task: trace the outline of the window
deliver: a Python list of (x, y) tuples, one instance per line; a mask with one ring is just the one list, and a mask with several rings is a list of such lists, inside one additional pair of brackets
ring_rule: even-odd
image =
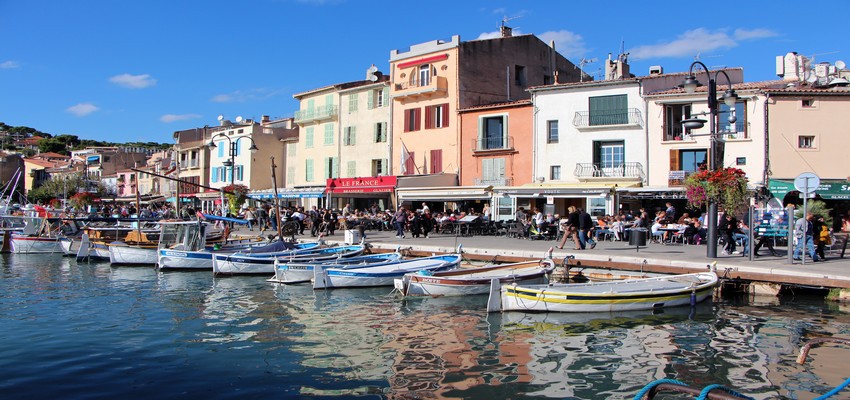
[(334, 128), (333, 124), (328, 124), (324, 126), (324, 144), (327, 145), (333, 145), (334, 143)]
[(671, 167), (676, 166), (677, 170), (681, 170), (687, 173), (695, 172), (707, 166), (707, 150), (678, 150), (678, 159), (675, 165), (671, 158)]
[(746, 157), (737, 157), (736, 160), (736, 165), (746, 165)]
[(801, 107), (804, 108), (813, 108), (815, 107), (815, 103), (814, 99), (802, 99), (801, 103)]
[(443, 171), (442, 164), (443, 166), (442, 159), (442, 149), (439, 149), (430, 151), (431, 158), (430, 169), (430, 173), (433, 174), (439, 173)]
[(287, 147), (287, 156), (290, 157), (294, 157), (296, 154), (296, 148), (295, 144), (288, 144)]
[(521, 65), (515, 65), (514, 77), (515, 79), (515, 85), (522, 87), (525, 87), (526, 85), (525, 67)]
[(430, 83), (430, 65), (426, 64), (419, 67), (418, 81), (418, 85), (412, 85), (415, 86), (428, 86)]
[(381, 122), (374, 125), (374, 143), (387, 142), (387, 122)]
[(482, 117), (480, 121), (478, 146), (476, 146), (477, 150), (501, 149), (505, 148), (506, 136), (507, 115), (502, 115), (498, 116)]
[(314, 181), (313, 180), (314, 169), (312, 168), (314, 167), (312, 159), (309, 159), (305, 160), (305, 181), (310, 182)]
[(547, 121), (547, 143), (559, 143), (558, 128), (558, 120), (552, 121)]
[(804, 149), (808, 149), (815, 148), (815, 137), (813, 136), (804, 136), (800, 135), (802, 136), (798, 136), (798, 148)]
[(287, 168), (286, 177), (286, 181), (284, 184), (285, 186), (293, 182), (294, 182), (295, 176), (295, 168), (291, 166)]
[(323, 174), (323, 179), (331, 179), (339, 177), (339, 159), (336, 157), (325, 157), (323, 164), (324, 169)]
[(624, 141), (595, 141), (593, 144), (593, 160), (594, 164), (597, 168), (601, 169), (605, 176), (609, 176), (615, 169), (622, 168), (624, 164)]
[(347, 177), (356, 177), (356, 161), (347, 161)]
[(606, 198), (593, 197), (595, 198), (589, 198), (589, 202), (588, 213), (592, 216), (604, 216), (606, 213)]
[(447, 127), (449, 123), (448, 118), (448, 104), (440, 104), (442, 105), (429, 106), (425, 107), (425, 129), (440, 128)]
[(481, 160), (482, 162), (482, 184), (502, 186), (506, 186), (505, 179), (506, 174), (505, 171), (505, 158), (485, 158)]
[(685, 129), (681, 122), (683, 119), (690, 118), (691, 114), (691, 104), (672, 104), (664, 106), (664, 116), (665, 120), (664, 129), (664, 134), (663, 141), (683, 140), (684, 135), (690, 135), (690, 129)]
[(305, 135), (305, 147), (308, 148), (312, 148), (314, 144), (314, 127), (307, 127)]
[(589, 97), (589, 123), (591, 126), (602, 125), (619, 125), (628, 123), (628, 108), (627, 95), (613, 95), (609, 96)]
[(220, 141), (217, 147), (218, 149), (218, 157), (220, 158), (224, 157), (225, 142), (224, 141)]
[(343, 141), (343, 145), (348, 146), (352, 146), (356, 144), (356, 127), (351, 126), (345, 128), (344, 136)]
[(349, 98), (349, 113), (356, 112), (358, 109), (358, 101), (357, 94), (353, 93), (348, 96)]
[(374, 92), (375, 98), (374, 107), (377, 108), (383, 107), (385, 104), (386, 99), (385, 98), (385, 94), (384, 90), (375, 90)]
[(421, 112), (419, 107), (411, 109), (405, 110), (404, 115), (404, 132), (417, 131), (420, 129), (420, 125), (419, 118)]
[(550, 167), (550, 180), (560, 180), (561, 178), (561, 166), (557, 165), (553, 165), (551, 166)]
[[(734, 110), (728, 106), (724, 102), (720, 102), (719, 107), (719, 118), (720, 124), (719, 131), (734, 134), (734, 138), (739, 139), (743, 139), (747, 137), (746, 126), (746, 102), (736, 102)], [(729, 123), (728, 118), (732, 115), (736, 115), (736, 122), (733, 124)]]
[(386, 175), (387, 173), (387, 159), (372, 159), (372, 167), (371, 171), (373, 176)]

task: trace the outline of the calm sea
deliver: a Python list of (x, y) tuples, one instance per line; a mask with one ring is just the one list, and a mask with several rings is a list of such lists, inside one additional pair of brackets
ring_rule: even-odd
[[(816, 347), (805, 366), (793, 362), (804, 339), (825, 336), (850, 337), (850, 315), (837, 305), (812, 298), (764, 299), (708, 303), (692, 311), (688, 308), (671, 309), (662, 314), (597, 315), (486, 314), (486, 297), (401, 300), (390, 293), (390, 288), (352, 289), (315, 292), (307, 285), (277, 286), (260, 277), (213, 278), (210, 272), (158, 272), (151, 268), (112, 267), (107, 263), (80, 263), (56, 255), (2, 255), (0, 262), (0, 399), (195, 399), (230, 399), (330, 397), (347, 398), (564, 398), (587, 399), (630, 398), (647, 383), (660, 378), (676, 378), (699, 388), (716, 382), (758, 398), (811, 398), (840, 384), (847, 377), (846, 362), (850, 349), (833, 346)], [(848, 398), (849, 391), (835, 398)]]

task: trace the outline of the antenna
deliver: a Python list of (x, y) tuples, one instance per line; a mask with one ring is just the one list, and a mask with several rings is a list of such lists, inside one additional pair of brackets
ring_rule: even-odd
[(507, 22), (511, 20), (521, 18), (521, 16), (517, 16), (511, 17), (503, 16), (503, 17), (501, 25), (503, 28)]
[(583, 58), (579, 61), (577, 69), (578, 68), (579, 68), (581, 72), (580, 77), (580, 82), (584, 81), (583, 80), (583, 77), (585, 74), (583, 70), (583, 67), (587, 64), (596, 62), (597, 60), (596, 58), (586, 59), (587, 58)]

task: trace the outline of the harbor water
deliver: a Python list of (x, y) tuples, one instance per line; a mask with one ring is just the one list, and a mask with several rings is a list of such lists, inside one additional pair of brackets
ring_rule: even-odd
[[(815, 337), (850, 337), (850, 314), (840, 305), (804, 295), (715, 301), (697, 306), (668, 309), (662, 313), (594, 314), (486, 314), (486, 297), (401, 299), (388, 288), (348, 289), (314, 292), (309, 285), (282, 286), (266, 282), (264, 277), (213, 278), (211, 272), (161, 272), (145, 267), (113, 267), (106, 263), (84, 263), (56, 255), (5, 255), (0, 256), (0, 397), (4, 399), (168, 399), (336, 398), (581, 399), (631, 398), (648, 383), (663, 378), (678, 379), (698, 388), (717, 383), (759, 399), (774, 398), (811, 399), (841, 384), (849, 375), (845, 365), (850, 349), (827, 345), (813, 349), (805, 365), (794, 362), (802, 344)], [(850, 398), (849, 391), (834, 398)]]

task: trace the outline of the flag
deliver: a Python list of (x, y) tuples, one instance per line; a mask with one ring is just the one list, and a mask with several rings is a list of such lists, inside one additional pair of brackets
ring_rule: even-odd
[(403, 175), (407, 174), (407, 163), (410, 158), (410, 154), (407, 149), (403, 142), (402, 143), (402, 147), (400, 163), (400, 167), (401, 175)]

